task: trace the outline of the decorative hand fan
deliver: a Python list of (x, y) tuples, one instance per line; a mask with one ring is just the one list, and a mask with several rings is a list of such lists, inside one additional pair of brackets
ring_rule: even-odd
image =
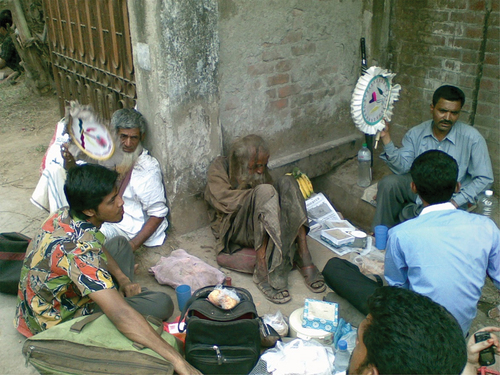
[(379, 132), (383, 130), (385, 126), (384, 119), (390, 122), (394, 102), (398, 100), (401, 87), (399, 84), (393, 85), (392, 80), (395, 74), (376, 66), (372, 66), (359, 78), (353, 93), (351, 103), (351, 116), (357, 128), (366, 134), (373, 135), (377, 134), (377, 142), (378, 140)]
[(75, 101), (71, 101), (69, 107), (66, 108), (67, 130), (75, 144), (86, 154), (92, 158), (98, 160), (107, 160), (113, 155), (114, 149), (114, 144), (113, 139), (107, 127), (97, 117), (90, 106), (81, 105)]

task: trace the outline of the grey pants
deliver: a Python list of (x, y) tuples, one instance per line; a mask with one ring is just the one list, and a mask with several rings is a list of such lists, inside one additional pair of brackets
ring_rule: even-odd
[(377, 200), (377, 206), (376, 211), (372, 225), (372, 229), (378, 225), (385, 225), (390, 228), (400, 223), (415, 217), (419, 215), (423, 208), (421, 204), (416, 204), (417, 194), (413, 193), (410, 185), (412, 181), (411, 175), (408, 173), (401, 175), (389, 175), (385, 177), (378, 183)]
[[(172, 314), (174, 310), (173, 302), (169, 295), (162, 292), (155, 292), (146, 290), (135, 296), (125, 298), (126, 302), (137, 311), (143, 315), (151, 315), (162, 320), (167, 320)], [(134, 280), (134, 254), (127, 239), (121, 236), (117, 236), (106, 242), (106, 248), (117, 263), (124, 274), (132, 281)]]

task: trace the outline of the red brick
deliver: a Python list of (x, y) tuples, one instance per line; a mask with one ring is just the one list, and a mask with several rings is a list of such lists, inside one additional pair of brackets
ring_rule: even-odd
[(281, 99), (276, 101), (272, 101), (269, 103), (271, 108), (274, 109), (280, 110), (286, 108), (288, 105), (288, 99), (284, 98), (286, 99)]
[(279, 98), (283, 98), (287, 97), (291, 95), (294, 95), (300, 92), (302, 90), (301, 89), (300, 85), (296, 84), (292, 84), (294, 85), (290, 85), (282, 87), (278, 89), (278, 96)]
[(273, 73), (274, 71), (274, 66), (271, 64), (261, 63), (257, 63), (259, 64), (252, 65), (247, 68), (247, 73), (250, 75), (255, 76), (260, 75)]
[(462, 74), (461, 74), (459, 78), (459, 87), (464, 88), (471, 88), (475, 87), (476, 77), (474, 76), (469, 76)]
[[(469, 0), (469, 4), (468, 9), (475, 11), (480, 11), (485, 10), (486, 5), (484, 0)], [(495, 0), (493, 0), (494, 3)]]
[(485, 90), (493, 92), (498, 92), (499, 88), (499, 81), (497, 80), (489, 79), (484, 77), (484, 74), (482, 80), (481, 78), (480, 88), (481, 90)]
[(438, 9), (442, 8), (449, 9), (466, 9), (467, 5), (467, 4), (466, 0), (439, 0), (436, 5)]
[(313, 93), (304, 93), (306, 94), (297, 95), (291, 98), (292, 104), (292, 108), (305, 106), (305, 104), (312, 103), (314, 99)]
[(454, 12), (452, 11), (450, 14), (450, 21), (453, 22), (467, 23), (474, 24), (483, 24), (484, 20), (484, 13), (476, 12), (462, 12), (464, 11)]
[(465, 63), (478, 63), (479, 61), (479, 51), (469, 50), (462, 50), (462, 58), (461, 60)]
[(479, 50), (481, 44), (481, 40), (475, 40), (463, 38), (453, 38), (451, 41), (452, 46), (455, 47), (474, 50)]
[(448, 23), (434, 23), (432, 26), (432, 34), (435, 35), (449, 35), (462, 36), (463, 31), (461, 25), (458, 23), (450, 23), (446, 22)]
[(289, 31), (286, 36), (282, 39), (280, 43), (283, 44), (296, 43), (302, 40), (302, 31)]
[(496, 40), (498, 42), (500, 39), (500, 29), (499, 27), (489, 26), (487, 30), (487, 38)]
[(292, 69), (292, 62), (288, 60), (284, 60), (286, 61), (281, 61), (277, 63), (275, 67), (277, 72), (286, 72)]
[(436, 48), (432, 48), (432, 53), (437, 56), (439, 56), (445, 58), (450, 58), (457, 59), (461, 58), (461, 54), (460, 50), (446, 47), (434, 47)]
[(424, 42), (422, 43), (433, 45), (444, 46), (445, 44), (446, 39), (444, 36), (440, 35), (427, 35), (423, 34), (425, 35), (419, 35), (419, 41)]
[(487, 65), (483, 66), (483, 77), (491, 78), (496, 79), (500, 79), (500, 68), (497, 66), (496, 66)]
[(274, 76), (268, 78), (267, 82), (267, 86), (269, 87), (277, 85), (285, 84), (285, 83), (289, 82), (290, 77), (289, 74), (278, 74)]
[(492, 1), (492, 6), (491, 8), (493, 12), (499, 12), (500, 10), (500, 2), (496, 1)]
[(482, 27), (478, 27), (468, 26), (465, 30), (465, 37), (470, 38), (477, 39), (481, 39), (483, 36), (483, 29)]
[(486, 53), (485, 56), (484, 63), (486, 64), (497, 65), (497, 67), (500, 63), (500, 59), (498, 54), (488, 53)]
[(492, 113), (492, 106), (490, 105), (485, 104), (481, 103), (478, 103), (476, 111), (476, 114), (486, 116), (490, 116)]
[(490, 103), (496, 106), (498, 106), (499, 102), (498, 104), (499, 99), (498, 98), (498, 94), (482, 90), (481, 89), (478, 96), (478, 100), (483, 102)]
[(500, 51), (500, 43), (498, 40), (494, 40), (488, 39), (486, 45), (486, 51), (488, 52), (495, 53), (499, 53)]
[(315, 53), (316, 49), (316, 45), (313, 43), (308, 43), (301, 46), (295, 46), (291, 48), (292, 54), (295, 56), (299, 56), (307, 54), (311, 54)]

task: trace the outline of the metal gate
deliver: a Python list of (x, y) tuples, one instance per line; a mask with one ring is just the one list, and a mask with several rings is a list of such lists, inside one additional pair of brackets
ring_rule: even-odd
[(63, 114), (67, 101), (76, 100), (82, 104), (91, 104), (101, 117), (109, 120), (114, 111), (121, 108), (131, 108), (135, 105), (136, 93), (127, 4), (127, 0), (43, 0), (45, 19), (48, 27), (49, 45), (61, 114)]

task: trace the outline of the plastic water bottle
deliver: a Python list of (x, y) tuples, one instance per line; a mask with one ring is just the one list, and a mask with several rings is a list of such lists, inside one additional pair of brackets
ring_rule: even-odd
[(338, 341), (338, 349), (335, 354), (334, 364), (335, 370), (335, 374), (339, 373), (344, 372), (347, 370), (349, 363), (350, 358), (350, 354), (347, 348), (347, 341), (346, 341), (342, 339)]
[(491, 190), (486, 190), (484, 193), (479, 196), (478, 203), (479, 208), (478, 212), (484, 216), (493, 217), (494, 212), (496, 207), (495, 208), (495, 203), (496, 203), (493, 197), (493, 191)]
[(365, 142), (362, 147), (358, 153), (358, 179), (357, 184), (362, 187), (366, 187), (370, 186), (372, 178), (371, 167), (371, 153), (367, 146)]

